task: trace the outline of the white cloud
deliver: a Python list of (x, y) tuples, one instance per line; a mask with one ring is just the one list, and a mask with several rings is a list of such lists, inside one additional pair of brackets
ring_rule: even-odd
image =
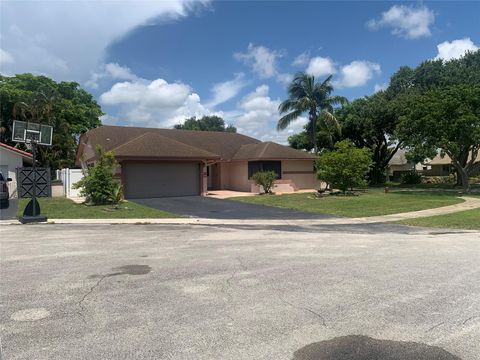
[[(193, 92), (189, 85), (181, 83), (169, 83), (163, 79), (158, 79), (151, 81), (137, 78), (136, 80), (115, 83), (108, 91), (103, 93), (100, 97), (100, 102), (104, 105), (118, 107), (118, 114), (113, 119), (117, 118), (121, 118), (123, 122), (131, 125), (155, 127), (171, 127), (176, 124), (184, 121), (187, 117), (213, 114), (201, 102), (199, 95)], [(112, 119), (112, 117), (107, 118), (107, 120)]]
[(233, 98), (248, 84), (243, 73), (238, 73), (234, 79), (214, 84), (213, 89), (212, 87), (213, 98), (209, 101), (208, 106), (212, 108)]
[(292, 81), (293, 77), (293, 75), (289, 73), (281, 73), (277, 74), (277, 80), (282, 83), (284, 84), (288, 84)]
[(479, 49), (479, 47), (473, 43), (473, 42), (468, 36), (467, 38), (454, 40), (450, 42), (448, 41), (443, 42), (437, 45), (438, 54), (434, 59), (439, 59), (448, 60), (460, 58), (462, 56), (468, 51), (475, 51)]
[[(15, 62), (13, 56), (8, 52), (0, 48), (0, 66), (2, 66), (12, 64)], [(1, 72), (1, 68), (0, 70)]]
[(279, 81), (285, 83), (292, 79), (291, 75), (279, 72), (278, 68), (277, 59), (285, 56), (285, 51), (271, 50), (269, 48), (262, 46), (255, 46), (254, 44), (250, 43), (245, 53), (237, 52), (233, 54), (235, 59), (251, 67), (252, 71), (256, 73), (260, 78), (265, 79), (274, 77)]
[(296, 57), (292, 63), (292, 66), (303, 66), (307, 64), (309, 62), (310, 58), (310, 54), (307, 50)]
[(98, 84), (100, 80), (105, 78), (117, 80), (137, 80), (137, 75), (133, 74), (129, 67), (122, 66), (117, 63), (108, 63), (101, 67), (101, 71), (99, 72), (93, 73), (91, 77), (85, 84), (87, 86), (94, 89), (98, 88)]
[(278, 112), (278, 107), (280, 103), (279, 99), (272, 99), (269, 95), (269, 88), (266, 84), (257, 87), (254, 91), (245, 96), (239, 103), (236, 111), (227, 114), (233, 120), (233, 124), (237, 127), (238, 132), (257, 138), (263, 141), (273, 141), (286, 144), (288, 136), (299, 132), (303, 129), (303, 125), (306, 123), (306, 119), (302, 117), (293, 122), (286, 130), (279, 132), (275, 129), (280, 116)]
[(160, 22), (166, 19), (176, 19), (187, 16), (190, 10), (198, 3), (191, 0), (151, 1), (138, 2), (130, 1), (66, 1), (62, 2), (12, 1), (2, 2), (2, 16), (1, 37), (3, 50), (8, 51), (15, 60), (1, 69), (10, 73), (30, 72), (46, 74), (57, 79), (78, 81), (82, 83), (89, 79), (92, 70), (102, 63), (107, 46), (140, 25), (150, 22)]
[(334, 81), (334, 85), (341, 88), (357, 87), (365, 85), (366, 83), (376, 75), (380, 74), (381, 68), (379, 64), (367, 61), (361, 60), (363, 61), (356, 60), (347, 65), (341, 67), (340, 71), (339, 78)]
[(384, 83), (382, 84), (375, 84), (374, 87), (374, 91), (375, 93), (381, 91), (386, 90), (388, 86), (388, 83)]
[(366, 23), (370, 29), (375, 30), (384, 27), (388, 27), (392, 28), (392, 33), (396, 35), (410, 39), (416, 39), (422, 37), (427, 37), (431, 35), (430, 26), (434, 24), (435, 18), (434, 12), (425, 6), (416, 7), (418, 6), (393, 5), (388, 11), (384, 12), (379, 20), (372, 19)]
[(326, 57), (313, 57), (310, 61), (306, 70), (307, 73), (317, 77), (319, 76), (335, 74), (337, 71), (334, 62), (330, 58)]

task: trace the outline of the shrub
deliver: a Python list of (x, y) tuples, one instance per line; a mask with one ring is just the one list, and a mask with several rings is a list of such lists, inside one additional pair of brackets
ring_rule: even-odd
[(420, 184), (422, 181), (422, 176), (419, 172), (412, 170), (402, 175), (402, 184)]
[(272, 193), (272, 189), (274, 185), (274, 182), (277, 176), (277, 174), (273, 171), (259, 171), (261, 172), (257, 172), (252, 175), (252, 180), (258, 185), (263, 187), (265, 193), (268, 194)]
[(121, 191), (121, 187), (117, 180), (113, 177), (118, 164), (112, 152), (105, 152), (103, 148), (97, 145), (98, 159), (93, 167), (88, 168), (87, 173), (81, 180), (74, 185), (74, 188), (79, 188), (81, 195), (86, 197), (87, 202), (96, 205), (112, 203), (112, 195), (117, 191), (116, 197), (118, 200), (118, 191)]
[(123, 187), (120, 182), (116, 182), (115, 181), (114, 186), (111, 190), (110, 196), (110, 200), (112, 203), (112, 204), (116, 205), (120, 204), (123, 200)]
[(454, 185), (456, 182), (456, 175), (452, 174), (448, 176), (424, 176), (422, 179), (422, 183), (427, 184), (437, 184)]
[(353, 187), (362, 187), (367, 185), (366, 176), (372, 166), (371, 151), (366, 148), (358, 148), (349, 140), (344, 140), (336, 143), (333, 151), (320, 156), (316, 163), (317, 175), (319, 179), (328, 183), (334, 188), (338, 188), (345, 193), (348, 189), (353, 189)]

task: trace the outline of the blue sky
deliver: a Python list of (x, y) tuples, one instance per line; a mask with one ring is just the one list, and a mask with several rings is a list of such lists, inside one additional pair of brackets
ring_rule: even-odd
[[(247, 1), (199, 2), (177, 0), (157, 2), (21, 2), (1, 1), (0, 71), (5, 74), (28, 72), (46, 74), (58, 80), (75, 80), (95, 95), (107, 115), (103, 118), (104, 123), (158, 127), (169, 127), (189, 116), (217, 113), (242, 132), (262, 139), (284, 142), (288, 136), (301, 130), (306, 119), (300, 119), (281, 133), (274, 129), (279, 116), (276, 110), (279, 102), (285, 98), (287, 82), (296, 71), (307, 71), (322, 79), (330, 73), (334, 75), (335, 93), (351, 99), (373, 93), (387, 84), (390, 76), (402, 65), (415, 66), (425, 59), (438, 58), (448, 59), (460, 56), (467, 50), (480, 47), (480, 2), (331, 2)], [(20, 17), (14, 15), (21, 12), (26, 15)]]

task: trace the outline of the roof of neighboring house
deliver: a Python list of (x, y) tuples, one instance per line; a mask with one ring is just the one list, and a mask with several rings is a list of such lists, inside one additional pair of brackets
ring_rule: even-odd
[(406, 150), (400, 149), (398, 149), (389, 162), (389, 164), (390, 166), (395, 165), (405, 165), (409, 163), (409, 162), (406, 157)]
[(301, 151), (272, 142), (262, 142), (258, 143), (242, 145), (233, 157), (232, 160), (245, 160), (290, 159), (299, 159), (312, 160), (316, 158), (313, 154)]
[[(251, 159), (259, 159), (260, 154), (262, 159), (314, 159), (313, 155), (278, 144), (269, 142), (262, 142), (258, 140), (238, 133), (165, 129), (117, 126), (101, 126), (87, 132), (81, 136), (77, 154), (77, 165), (85, 154), (85, 146), (90, 146), (94, 149), (98, 144), (108, 151), (113, 150), (116, 156), (127, 158), (163, 158), (216, 159), (226, 161), (244, 159), (250, 159), (249, 154), (256, 155)], [(89, 161), (95, 160), (95, 156), (82, 160)], [(258, 147), (253, 146), (243, 147), (247, 145), (258, 145)]]
[[(437, 154), (433, 159), (426, 163), (428, 165), (450, 165), (451, 163), (451, 158), (447, 155), (445, 154), (443, 157), (439, 154)], [(476, 158), (475, 162), (480, 162), (480, 153), (479, 153)], [(469, 156), (469, 161), (471, 158), (471, 156)]]
[(7, 150), (18, 154), (25, 158), (32, 159), (32, 154), (28, 152), (24, 151), (0, 142), (0, 148), (6, 149)]

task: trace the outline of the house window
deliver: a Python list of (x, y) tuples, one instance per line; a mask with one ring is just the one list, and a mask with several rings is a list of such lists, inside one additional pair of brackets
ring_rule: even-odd
[(277, 175), (277, 179), (281, 179), (281, 161), (249, 161), (248, 164), (248, 178), (250, 179), (253, 175), (255, 173), (261, 171), (274, 171)]

